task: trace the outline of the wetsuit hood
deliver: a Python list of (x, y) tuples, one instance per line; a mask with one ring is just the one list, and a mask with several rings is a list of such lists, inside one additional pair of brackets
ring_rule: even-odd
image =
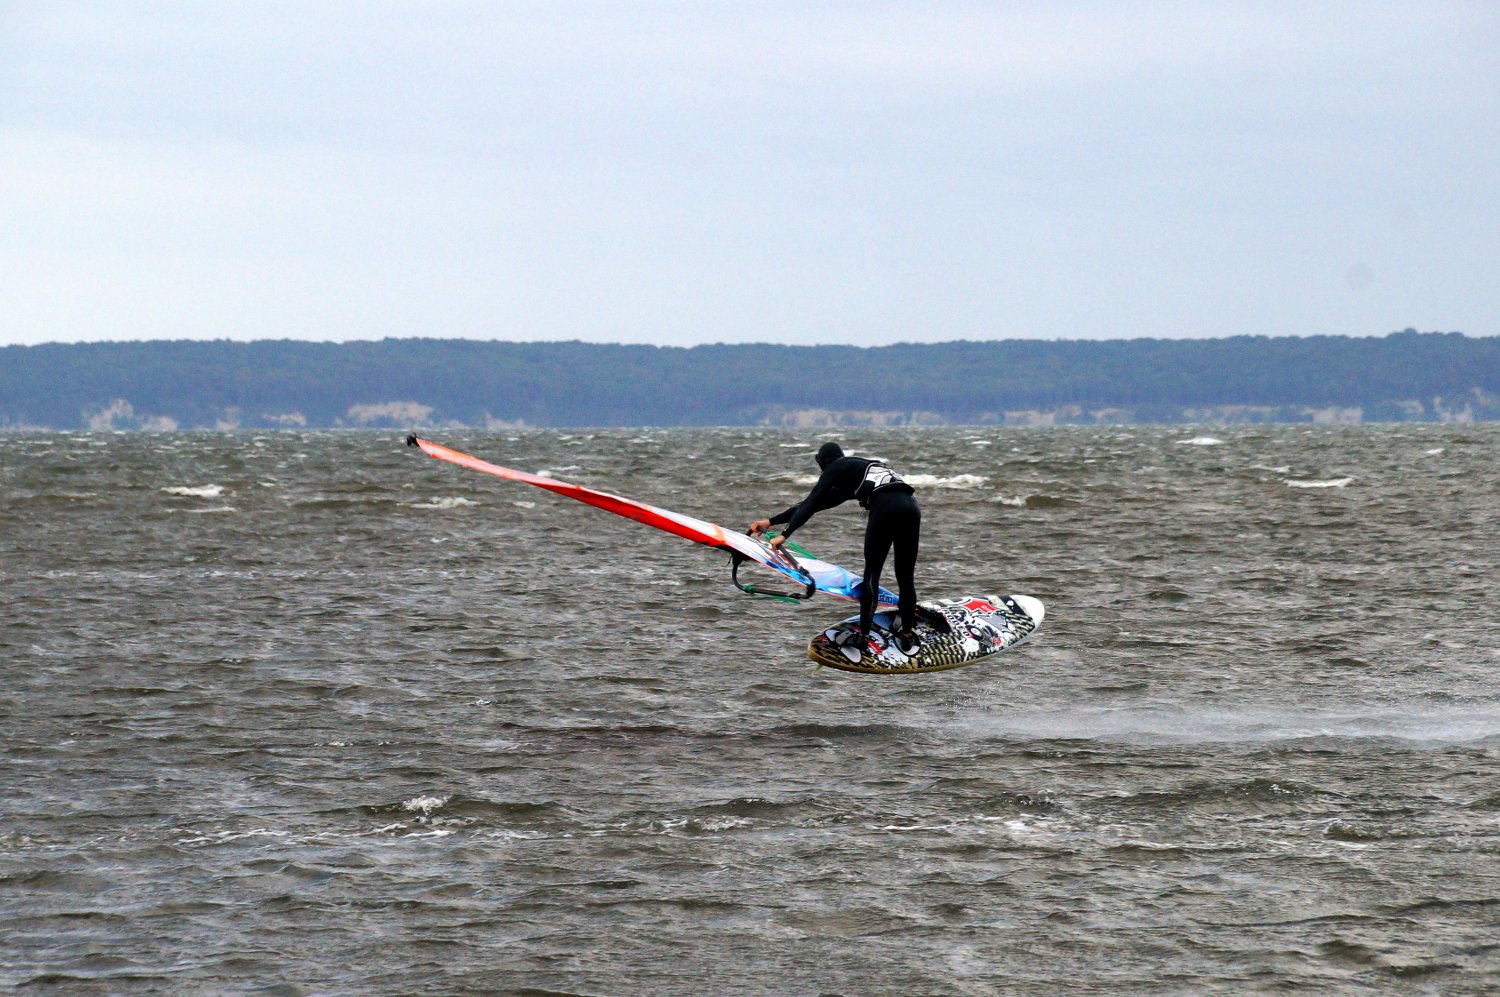
[(823, 444), (817, 452), (816, 459), (818, 466), (825, 471), (829, 465), (844, 456), (842, 448), (835, 442), (830, 441)]

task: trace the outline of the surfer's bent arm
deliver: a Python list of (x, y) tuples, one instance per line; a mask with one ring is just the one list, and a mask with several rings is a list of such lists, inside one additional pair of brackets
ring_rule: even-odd
[(830, 468), (822, 474), (807, 497), (802, 502), (780, 514), (778, 521), (783, 515), (787, 524), (780, 535), (784, 539), (789, 538), (795, 530), (799, 528), (815, 513), (839, 504), (842, 500), (832, 493), (833, 476)]
[(789, 522), (793, 518), (800, 507), (800, 503), (792, 506), (770, 518), (767, 522), (770, 525), (777, 525)]
[(796, 511), (797, 506), (794, 505), (783, 512), (769, 518), (764, 518), (756, 520), (749, 525), (750, 534), (759, 535), (764, 533), (772, 526), (787, 522)]
[[(864, 469), (871, 461), (842, 457), (825, 468), (810, 492), (804, 500), (767, 520), (757, 522), (764, 522), (768, 525), (787, 524), (777, 541), (784, 542), (815, 513), (837, 506), (854, 495), (855, 489), (863, 478)], [(773, 546), (779, 546), (779, 542), (773, 540)]]

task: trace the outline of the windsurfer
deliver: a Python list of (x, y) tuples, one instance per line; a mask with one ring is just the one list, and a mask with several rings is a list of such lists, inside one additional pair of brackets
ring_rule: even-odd
[(919, 547), (921, 511), (912, 488), (882, 461), (845, 455), (839, 444), (832, 441), (822, 444), (815, 457), (822, 474), (806, 498), (773, 517), (756, 521), (749, 526), (753, 533), (764, 533), (771, 525), (787, 524), (781, 534), (770, 541), (772, 548), (778, 548), (815, 513), (837, 506), (853, 497), (869, 514), (864, 541), (865, 566), (860, 592), (860, 640), (869, 638), (878, 596), (879, 577), (889, 553), (894, 549), (894, 566), (899, 595), (898, 608), (897, 645), (904, 654), (914, 654), (919, 646), (913, 629), (917, 604), (914, 576)]

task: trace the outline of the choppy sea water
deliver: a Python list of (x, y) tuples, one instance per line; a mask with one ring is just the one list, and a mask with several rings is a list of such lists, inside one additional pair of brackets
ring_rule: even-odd
[[(1042, 597), (1050, 612), (1034, 641), (985, 665), (922, 676), (874, 677), (814, 668), (804, 657), (807, 639), (849, 606), (822, 598), (795, 607), (735, 593), (721, 555), (549, 494), (423, 458), (395, 433), (17, 434), (0, 439), (0, 668), (0, 985), (38, 993), (1022, 994), (1491, 993), (1500, 988), (1500, 651), (1495, 618), (1498, 426), (848, 430), (837, 437), (855, 452), (883, 455), (918, 485), (924, 513), (922, 596), (1018, 591)], [(820, 434), (782, 430), (429, 433), (490, 460), (599, 487), (733, 526), (781, 509), (806, 491)], [(798, 538), (823, 557), (858, 568), (859, 511), (824, 512)]]

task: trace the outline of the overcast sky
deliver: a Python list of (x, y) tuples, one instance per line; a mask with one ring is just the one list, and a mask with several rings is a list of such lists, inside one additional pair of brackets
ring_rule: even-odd
[(710, 342), (859, 343), (969, 339), (1381, 334), (1407, 327), (1495, 335), (1500, 314), (1500, 2), (1415, 2), (758, 2), (54, 2), (0, 2), (0, 344), (142, 338), (347, 339), (417, 336), (700, 344)]

